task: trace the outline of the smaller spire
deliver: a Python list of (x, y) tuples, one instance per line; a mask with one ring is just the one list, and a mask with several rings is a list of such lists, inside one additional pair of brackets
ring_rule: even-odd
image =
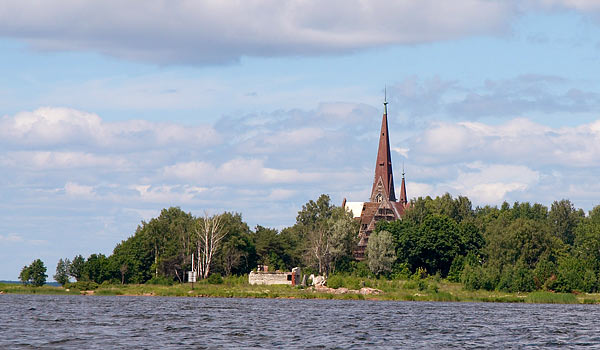
[(404, 163), (403, 161), (402, 170), (402, 176), (401, 187), (400, 198), (399, 200), (402, 205), (406, 206), (408, 202), (406, 190), (405, 177), (404, 167)]

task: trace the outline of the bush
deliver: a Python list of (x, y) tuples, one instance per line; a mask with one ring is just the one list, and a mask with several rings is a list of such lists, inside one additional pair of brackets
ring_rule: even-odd
[(418, 267), (415, 272), (411, 277), (411, 279), (415, 280), (419, 280), (424, 279), (428, 277), (427, 271), (426, 269), (422, 267)]
[(328, 277), (327, 282), (327, 286), (331, 288), (340, 288), (342, 287), (350, 289), (354, 289), (356, 290), (362, 287), (366, 286), (371, 287), (369, 282), (366, 283), (361, 279), (354, 276), (339, 275), (335, 274), (337, 275), (332, 275)]
[(486, 270), (479, 266), (474, 267), (466, 264), (461, 275), (461, 281), (463, 284), (465, 289), (471, 291), (481, 289), (489, 290), (493, 290), (495, 286), (493, 279)]
[(76, 282), (70, 283), (66, 283), (64, 287), (67, 289), (73, 289), (82, 291), (83, 290), (94, 290), (98, 288), (99, 286), (96, 282), (90, 281), (78, 281)]
[(223, 278), (223, 283), (225, 283), (229, 285), (245, 285), (249, 284), (248, 279), (248, 275), (241, 275), (237, 276), (233, 275), (232, 276), (228, 276)]
[(527, 268), (523, 266), (521, 266), (513, 269), (509, 267), (505, 268), (501, 276), (500, 281), (496, 289), (508, 292), (530, 292), (536, 289), (536, 285), (532, 271)]
[(169, 286), (174, 284), (174, 283), (173, 279), (167, 277), (161, 276), (155, 276), (146, 282), (146, 284), (158, 285), (162, 285)]
[(223, 279), (220, 273), (214, 273), (208, 276), (207, 282), (210, 284), (221, 284), (223, 283)]
[(448, 281), (453, 282), (460, 282), (461, 276), (465, 263), (465, 259), (464, 257), (459, 255), (455, 257), (450, 267), (449, 272), (447, 277)]
[(418, 287), (418, 283), (415, 281), (410, 280), (412, 281), (407, 281), (403, 286), (404, 289), (416, 289)]
[(583, 291), (589, 293), (598, 291), (598, 283), (596, 275), (592, 269), (586, 268), (583, 262), (575, 257), (567, 257), (560, 260), (558, 266), (557, 279), (550, 284), (548, 288), (561, 292)]
[(344, 283), (343, 278), (342, 276), (336, 275), (331, 275), (327, 280), (327, 285), (328, 287), (336, 289), (342, 287)]
[(396, 263), (393, 268), (392, 270), (391, 279), (402, 280), (410, 279), (411, 273), (407, 263)]
[(371, 276), (371, 272), (366, 262), (362, 261), (360, 262), (353, 262), (353, 272), (352, 274), (358, 277), (367, 278)]
[(555, 279), (556, 271), (556, 264), (553, 262), (545, 259), (538, 262), (533, 272), (535, 281), (536, 281), (536, 286), (538, 289), (543, 288), (550, 282), (549, 280), (553, 278)]

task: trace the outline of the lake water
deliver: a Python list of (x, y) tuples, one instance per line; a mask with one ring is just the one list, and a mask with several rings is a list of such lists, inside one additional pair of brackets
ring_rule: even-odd
[(267, 349), (286, 348), (323, 349), (469, 349), (500, 348), (504, 349), (589, 348), (600, 348), (600, 321), (598, 317), (599, 307), (594, 305), (559, 305), (366, 301), (249, 299), (101, 296), (0, 295), (0, 349)]

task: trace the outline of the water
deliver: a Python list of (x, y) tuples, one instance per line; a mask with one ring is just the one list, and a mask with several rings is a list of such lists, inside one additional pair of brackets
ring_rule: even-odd
[(501, 348), (505, 349), (588, 348), (600, 348), (600, 323), (597, 318), (598, 305), (560, 305), (362, 301), (255, 299), (243, 299), (107, 296), (74, 296), (0, 295), (0, 349), (265, 349), (286, 348), (323, 349), (468, 349)]

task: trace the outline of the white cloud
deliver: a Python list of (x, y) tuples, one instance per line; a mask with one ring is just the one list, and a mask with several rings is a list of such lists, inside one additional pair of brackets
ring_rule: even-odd
[(448, 162), (464, 160), (471, 161), (490, 159), (530, 164), (538, 166), (547, 165), (588, 167), (600, 165), (600, 120), (578, 126), (554, 128), (539, 124), (523, 118), (518, 118), (499, 125), (489, 125), (477, 122), (439, 123), (434, 124), (415, 140), (414, 154), (410, 153), (412, 158), (421, 157), (427, 162), (438, 162), (442, 155)]
[(92, 186), (86, 186), (71, 182), (67, 182), (64, 187), (65, 193), (69, 196), (77, 198), (89, 198), (95, 196), (94, 187)]
[(505, 165), (485, 165), (481, 163), (470, 164), (468, 169), (464, 171), (460, 171), (457, 177), (449, 186), (457, 192), (467, 196), (475, 202), (491, 204), (502, 202), (508, 193), (515, 191), (525, 191), (531, 188), (538, 183), (540, 176), (539, 172), (532, 170), (525, 166)]
[(9, 234), (7, 235), (0, 235), (0, 241), (13, 243), (16, 242), (22, 242), (24, 241), (23, 237), (13, 234)]
[(107, 156), (99, 154), (79, 152), (63, 151), (15, 151), (0, 154), (0, 164), (7, 167), (29, 168), (38, 170), (51, 169), (65, 169), (88, 168), (107, 168), (118, 169), (130, 166), (130, 162), (125, 156)]
[(71, 145), (81, 147), (109, 149), (116, 150), (126, 148), (130, 150), (135, 149), (161, 148), (177, 145), (186, 145), (190, 147), (198, 147), (217, 144), (220, 140), (219, 136), (211, 126), (202, 125), (192, 127), (170, 123), (156, 123), (140, 120), (132, 120), (124, 122), (104, 122), (98, 115), (69, 108), (49, 107), (43, 107), (30, 112), (20, 112), (13, 116), (5, 116), (0, 119), (0, 142), (13, 147), (53, 147)]
[(575, 9), (581, 11), (589, 11), (593, 12), (596, 11), (600, 11), (600, 3), (596, 0), (533, 0), (532, 2), (547, 8), (559, 7)]
[(34, 5), (17, 0), (6, 0), (0, 6), (0, 36), (23, 40), (38, 50), (91, 51), (127, 59), (160, 63), (219, 64), (238, 60), (243, 56), (307, 55), (350, 52), (362, 49), (395, 44), (411, 44), (458, 38), (470, 35), (497, 33), (506, 28), (509, 20), (516, 12), (514, 3), (478, 0), (457, 0), (452, 2), (399, 0), (393, 1), (374, 0), (366, 2), (360, 0), (338, 1), (295, 0), (282, 2), (275, 0), (224, 1), (180, 1), (150, 0), (85, 2), (66, 0), (56, 3), (38, 1)]
[(408, 158), (408, 154), (410, 150), (409, 148), (395, 147), (393, 147), (392, 150), (400, 155), (404, 158)]
[(160, 203), (165, 206), (174, 205), (179, 205), (176, 203), (189, 203), (196, 199), (199, 195), (207, 190), (206, 188), (186, 185), (136, 185), (131, 187), (138, 192), (139, 197), (143, 202)]
[[(408, 198), (414, 198), (430, 196), (434, 195), (434, 188), (431, 184), (415, 182), (406, 182), (407, 194)], [(395, 193), (400, 193), (400, 189), (398, 186)]]
[(238, 184), (264, 184), (306, 182), (312, 182), (322, 179), (323, 175), (316, 173), (304, 173), (294, 169), (277, 169), (264, 166), (264, 160), (254, 159), (235, 158), (222, 164), (218, 167), (206, 162), (199, 162), (195, 161), (179, 163), (164, 167), (162, 171), (167, 178), (179, 178), (201, 184), (213, 184), (217, 183)]
[(272, 190), (268, 197), (269, 200), (279, 201), (289, 199), (298, 193), (297, 192), (296, 190), (284, 189), (278, 188)]
[(26, 239), (20, 235), (14, 234), (10, 234), (6, 235), (0, 235), (0, 242), (13, 243), (11, 244), (18, 243), (25, 243), (29, 245), (44, 245), (48, 243), (48, 241), (46, 240), (32, 239)]

